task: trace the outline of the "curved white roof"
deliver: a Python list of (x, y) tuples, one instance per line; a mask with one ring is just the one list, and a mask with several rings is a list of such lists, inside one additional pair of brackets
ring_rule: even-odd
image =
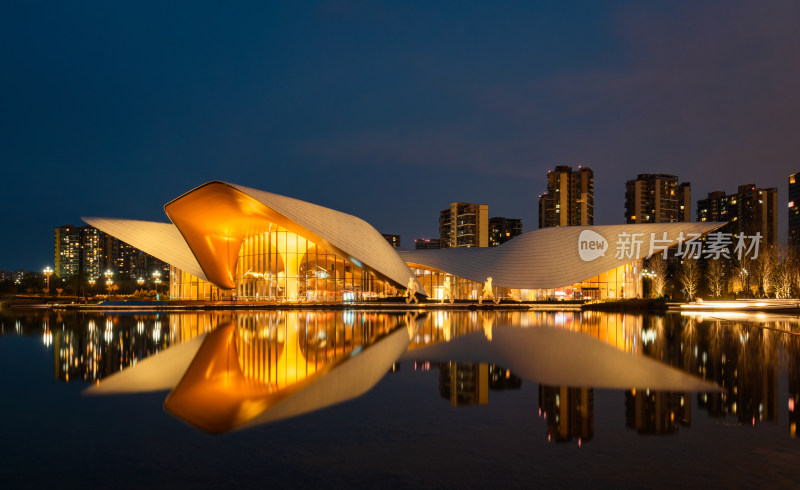
[(152, 222), (126, 219), (91, 217), (83, 217), (82, 220), (106, 233), (163, 261), (203, 280), (207, 279), (197, 260), (178, 229), (171, 223)]
[[(700, 222), (696, 223), (661, 223), (657, 224), (553, 227), (540, 229), (523, 234), (497, 247), (487, 248), (452, 248), (435, 250), (400, 250), (400, 254), (406, 262), (435, 269), (480, 283), (492, 276), (494, 286), (519, 289), (547, 289), (561, 287), (582, 281), (630, 262), (648, 256), (651, 233), (658, 240), (662, 240), (666, 232), (669, 245), (676, 245), (681, 231), (686, 238), (691, 233), (705, 234), (723, 225), (719, 223)], [(579, 251), (579, 238), (584, 230), (591, 230), (607, 242), (605, 254), (588, 261), (582, 260)], [(641, 234), (635, 238), (643, 241), (638, 252), (622, 259), (616, 258), (618, 238), (623, 235)]]
[[(458, 248), (404, 251), (393, 248), (376, 229), (360, 218), (311, 203), (239, 185), (212, 181), (184, 194), (166, 205), (165, 210), (175, 224), (104, 218), (83, 218), (87, 223), (195, 276), (226, 288), (233, 287), (231, 271), (237, 257), (238, 246), (225, 246), (225, 253), (220, 252), (220, 243), (238, 244), (246, 236), (265, 231), (271, 222), (280, 225), (404, 288), (413, 274), (408, 265), (417, 265), (435, 269), (480, 283), (492, 276), (495, 286), (518, 289), (549, 289), (577, 283), (649, 254), (651, 239), (664, 240), (660, 245), (676, 245), (681, 234), (706, 234), (725, 223), (677, 223), (545, 228), (523, 234), (498, 247), (488, 248)], [(639, 247), (623, 257), (617, 257), (618, 239), (623, 236), (642, 241)], [(579, 240), (594, 242), (593, 248), (579, 252)], [(418, 291), (426, 294), (418, 282)]]
[[(323, 242), (318, 245), (333, 247), (345, 255), (358, 266), (369, 268), (390, 279), (404, 288), (414, 275), (398, 253), (377, 230), (361, 218), (328, 208), (303, 201), (235, 184), (227, 184), (251, 197), (310, 232)], [(418, 290), (425, 295), (422, 287), (418, 282)]]
[[(212, 181), (184, 194), (166, 205), (165, 209), (174, 223), (161, 223), (123, 219), (86, 217), (84, 221), (109, 234), (192, 275), (225, 288), (232, 287), (219, 272), (231, 266), (224, 263), (231, 258), (200, 249), (216, 235), (220, 228), (235, 229), (230, 233), (240, 239), (244, 236), (265, 230), (270, 221), (283, 226), (369, 270), (403, 288), (414, 275), (403, 260), (381, 234), (365, 221), (351, 215), (299, 200), (234, 184)], [(190, 204), (188, 211), (177, 206), (182, 201)], [(426, 294), (421, 285), (417, 282), (419, 293)], [(264, 223), (263, 229), (253, 223)]]

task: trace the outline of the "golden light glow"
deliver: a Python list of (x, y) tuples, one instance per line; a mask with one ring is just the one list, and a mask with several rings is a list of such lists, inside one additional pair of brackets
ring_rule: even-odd
[(276, 219), (275, 214), (262, 204), (230, 186), (222, 183), (210, 183), (176, 199), (165, 206), (165, 212), (181, 232), (192, 250), (209, 281), (224, 289), (233, 289), (235, 285), (234, 273), (240, 246), (246, 236), (268, 230), (269, 223)]
[[(298, 250), (305, 250), (312, 243), (385, 280), (384, 276), (369, 268), (320, 237), (257, 200), (228, 184), (220, 182), (210, 182), (177, 198), (165, 206), (165, 212), (180, 231), (196, 258), (208, 281), (223, 290), (231, 290), (237, 287), (237, 267), (243, 242), (252, 237), (267, 234), (279, 228), (291, 234), (294, 238), (286, 243), (277, 243), (277, 251), (285, 261), (284, 277), (297, 277), (299, 265), (295, 259), (299, 258)], [(297, 300), (297, 281), (286, 281), (286, 299)]]
[(237, 330), (233, 323), (210, 333), (181, 381), (167, 398), (164, 405), (165, 409), (192, 424), (212, 433), (218, 433), (230, 430), (251, 419), (303, 386), (316, 371), (313, 365), (306, 363), (298, 344), (297, 327), (296, 322), (285, 329), (287, 337), (282, 343), (283, 351), (278, 357), (281, 361), (275, 364), (275, 383), (259, 382), (246, 374), (252, 367), (245, 361), (244, 370), (236, 344)]
[(375, 314), (361, 313), (358, 319), (353, 314), (329, 312), (310, 316), (304, 312), (288, 312), (280, 316), (268, 312), (258, 322), (236, 326), (234, 321), (217, 328), (209, 333), (180, 381), (163, 403), (166, 410), (189, 423), (211, 433), (222, 433), (238, 428), (314, 382), (400, 326), (402, 316), (393, 321), (384, 321)]

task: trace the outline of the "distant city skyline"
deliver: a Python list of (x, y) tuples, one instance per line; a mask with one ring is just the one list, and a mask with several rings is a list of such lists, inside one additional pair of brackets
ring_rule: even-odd
[(619, 2), (608, 4), (587, 1), (568, 5), (406, 2), (402, 4), (340, 3), (232, 6), (192, 2), (161, 10), (147, 6), (10, 3), (0, 8), (0, 58), (8, 74), (0, 82), (0, 159), (4, 167), (2, 199), (5, 221), (0, 239), (0, 270), (39, 270), (52, 263), (52, 229), (67, 222), (82, 226), (81, 216), (115, 216), (167, 222), (161, 208), (178, 193), (213, 179), (245, 184), (357, 215), (384, 232), (402, 236), (403, 248), (413, 248), (414, 239), (438, 237), (437, 212), (453, 202), (488, 203), (492, 215), (521, 218), (525, 232), (537, 229), (537, 197), (546, 187), (546, 171), (559, 165), (588, 166), (594, 171), (594, 225), (625, 223), (625, 182), (640, 173), (667, 173), (691, 183), (693, 199), (747, 184), (778, 189), (778, 242), (787, 242), (787, 176), (800, 171), (800, 99), (795, 92), (800, 80), (800, 34), (794, 22), (800, 15), (796, 2)]

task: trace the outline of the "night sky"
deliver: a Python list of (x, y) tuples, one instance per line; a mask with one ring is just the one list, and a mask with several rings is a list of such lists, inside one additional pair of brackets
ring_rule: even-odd
[(800, 170), (800, 3), (792, 1), (552, 2), (386, 2), (332, 1), (243, 6), (226, 2), (51, 2), (0, 0), (0, 154), (4, 219), (0, 244), (0, 269), (41, 269), (53, 261), (53, 227), (81, 223), (80, 216), (105, 216), (164, 221), (163, 204), (208, 180), (223, 180), (313, 202), (362, 217), (383, 233), (401, 233), (404, 248), (412, 248), (414, 238), (438, 236), (438, 212), (456, 200), (489, 204), (490, 215), (522, 218), (525, 232), (537, 229), (537, 195), (545, 190), (545, 173), (556, 165), (587, 165), (595, 171), (595, 224), (624, 223), (624, 183), (639, 173), (672, 173), (692, 183), (693, 203), (715, 189), (733, 192), (740, 183), (779, 188), (779, 237), (785, 238), (787, 176)]

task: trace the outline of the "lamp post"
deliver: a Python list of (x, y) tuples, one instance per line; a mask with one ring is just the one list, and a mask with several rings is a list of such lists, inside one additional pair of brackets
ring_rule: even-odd
[(112, 288), (113, 283), (112, 276), (113, 276), (113, 272), (109, 269), (104, 272), (104, 276), (106, 277), (106, 283), (108, 291), (109, 296), (110, 296)]
[(46, 288), (45, 293), (49, 295), (49, 279), (50, 275), (54, 272), (50, 266), (46, 266), (43, 272), (45, 274), (46, 278)]
[(156, 294), (157, 292), (156, 299), (160, 299), (159, 294), (159, 285), (161, 281), (161, 272), (157, 270), (152, 273), (156, 287)]

